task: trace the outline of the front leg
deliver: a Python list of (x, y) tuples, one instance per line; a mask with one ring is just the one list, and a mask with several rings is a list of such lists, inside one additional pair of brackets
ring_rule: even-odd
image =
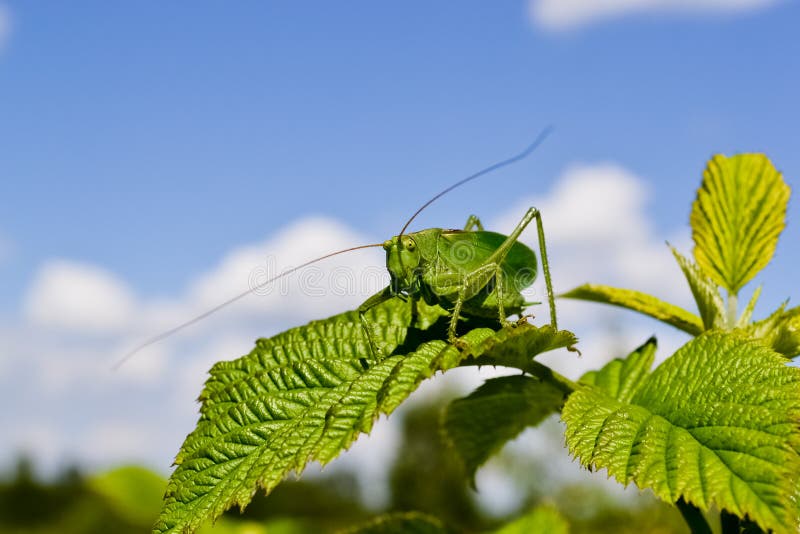
[(367, 338), (371, 353), (372, 359), (379, 359), (378, 352), (372, 337), (371, 326), (366, 318), (365, 313), (372, 308), (396, 296), (393, 292), (391, 286), (388, 286), (370, 297), (363, 303), (357, 309), (362, 328)]
[(448, 342), (451, 344), (457, 344), (457, 338), (456, 333), (457, 325), (463, 303), (465, 299), (463, 295), (463, 289), (459, 294), (454, 305), (448, 329)]
[(507, 317), (504, 306), (505, 291), (504, 287), (504, 274), (502, 269), (497, 265), (495, 273), (495, 281), (496, 279), (495, 288), (498, 308), (499, 320), (500, 324), (504, 327), (508, 325)]
[(466, 274), (456, 273), (441, 274), (430, 282), (435, 293), (441, 295), (456, 295), (448, 330), (448, 342), (452, 344), (457, 342), (456, 330), (464, 302), (478, 294), (491, 280), (501, 269), (497, 263), (488, 263)]

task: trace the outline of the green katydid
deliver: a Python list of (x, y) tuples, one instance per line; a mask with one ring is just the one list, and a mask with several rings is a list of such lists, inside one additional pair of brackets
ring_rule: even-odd
[(463, 230), (433, 228), (407, 234), (402, 233), (382, 244), (387, 254), (387, 265), (391, 278), (390, 285), (368, 299), (358, 309), (372, 348), (374, 348), (364, 313), (373, 306), (394, 297), (423, 298), (427, 304), (437, 304), (451, 312), (447, 342), (457, 343), (456, 328), (461, 314), (490, 318), (497, 317), (505, 327), (508, 314), (520, 314), (525, 306), (532, 304), (525, 301), (521, 291), (532, 284), (536, 276), (536, 255), (530, 248), (518, 241), (520, 234), (532, 220), (536, 218), (541, 255), (552, 325), (556, 329), (557, 323), (540, 211), (531, 207), (509, 236), (485, 231), (479, 219), (472, 214)]
[(423, 299), (427, 304), (437, 304), (451, 313), (447, 341), (458, 345), (457, 326), (461, 315), (488, 318), (497, 317), (501, 325), (508, 325), (508, 314), (521, 314), (526, 305), (535, 304), (526, 301), (520, 292), (532, 284), (537, 274), (537, 262), (535, 252), (517, 240), (530, 222), (536, 218), (538, 238), (552, 326), (558, 328), (541, 214), (532, 206), (509, 235), (486, 231), (477, 217), (471, 214), (463, 230), (434, 228), (409, 233), (405, 233), (413, 220), (435, 200), (467, 182), (528, 157), (544, 140), (552, 130), (548, 127), (521, 153), (485, 168), (457, 182), (436, 195), (420, 207), (405, 224), (399, 234), (381, 244), (362, 245), (333, 252), (306, 262), (261, 282), (196, 317), (147, 340), (126, 354), (114, 367), (118, 367), (139, 351), (166, 338), (279, 279), (314, 263), (346, 252), (380, 246), (386, 250), (386, 261), (391, 280), (390, 285), (366, 300), (358, 309), (364, 330), (373, 354), (377, 353), (364, 312), (391, 298)]

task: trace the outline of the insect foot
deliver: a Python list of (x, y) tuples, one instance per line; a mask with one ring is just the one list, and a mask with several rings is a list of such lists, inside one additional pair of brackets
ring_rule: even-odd
[(462, 338), (456, 338), (449, 343), (459, 350), (459, 351), (463, 352), (471, 349), (471, 344)]
[(521, 314), (519, 318), (515, 323), (515, 326), (518, 326), (529, 323), (528, 319), (532, 319), (536, 317), (532, 314)]

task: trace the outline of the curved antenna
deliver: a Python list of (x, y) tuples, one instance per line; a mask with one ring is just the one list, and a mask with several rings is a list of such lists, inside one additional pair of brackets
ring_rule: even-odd
[(436, 200), (453, 190), (470, 181), (501, 168), (517, 162), (525, 158), (533, 152), (552, 132), (554, 128), (548, 125), (527, 148), (518, 154), (510, 158), (493, 164), (459, 181), (443, 190), (437, 194), (420, 207), (408, 220), (403, 227), (398, 236), (401, 237), (405, 232), (413, 220), (424, 210)]
[(368, 244), (344, 249), (321, 256), (285, 271), (253, 286), (245, 291), (198, 315), (193, 318), (148, 339), (127, 353), (117, 362), (113, 365), (112, 369), (117, 370), (128, 360), (143, 349), (161, 341), (186, 328), (204, 319), (225, 307), (241, 299), (273, 282), (298, 270), (317, 262), (344, 253), (374, 247), (379, 247), (384, 246), (381, 244)]

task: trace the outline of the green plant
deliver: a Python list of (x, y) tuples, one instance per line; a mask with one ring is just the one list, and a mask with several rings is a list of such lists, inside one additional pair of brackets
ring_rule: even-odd
[[(543, 352), (576, 344), (575, 335), (548, 325), (537, 327), (522, 321), (504, 325), (496, 318), (463, 317), (466, 332), (455, 345), (447, 342), (451, 315), (440, 307), (394, 297), (360, 312), (350, 311), (258, 341), (252, 352), (234, 361), (216, 363), (203, 390), (200, 421), (180, 449), (155, 532), (191, 532), (233, 506), (245, 507), (259, 487), (268, 493), (291, 471), (300, 473), (311, 460), (326, 464), (350, 446), (360, 433), (369, 433), (377, 416), (390, 413), (427, 377), (456, 367), (487, 364), (520, 369), (524, 374), (490, 380), (466, 397), (452, 402), (443, 416), (443, 432), (469, 476), (506, 442), (552, 413), (562, 412), (568, 448), (585, 465), (606, 470), (624, 485), (633, 482), (679, 508), (693, 532), (711, 532), (702, 511), (720, 509), (723, 532), (757, 531), (796, 532), (800, 518), (800, 369), (786, 365), (800, 350), (800, 309), (781, 307), (762, 321), (751, 321), (759, 289), (738, 316), (738, 292), (770, 261), (784, 222), (789, 189), (764, 155), (740, 155), (728, 158), (716, 155), (709, 163), (691, 215), (696, 264), (673, 251), (697, 302), (698, 315), (638, 291), (586, 284), (562, 296), (619, 305), (655, 317), (696, 337), (652, 371), (656, 342), (651, 339), (629, 355), (571, 382), (534, 359)], [(385, 518), (359, 528), (361, 532), (447, 532), (439, 520), (413, 514)], [(500, 532), (566, 531), (566, 526), (553, 510), (540, 508)], [(377, 356), (361, 324), (364, 318), (385, 356)], [(727, 304), (718, 287), (727, 289)]]

